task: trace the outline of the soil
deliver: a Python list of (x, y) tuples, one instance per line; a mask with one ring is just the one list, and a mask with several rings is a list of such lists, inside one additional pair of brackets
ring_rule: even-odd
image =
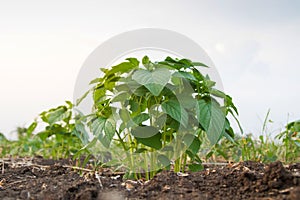
[(171, 171), (163, 171), (155, 176), (152, 180), (148, 181), (141, 180), (137, 181), (122, 180), (122, 173), (113, 173), (109, 170), (101, 170), (96, 173), (91, 170), (85, 169), (79, 170), (74, 169), (72, 160), (58, 160), (44, 159), (40, 157), (34, 158), (20, 158), (14, 159), (10, 158), (0, 159), (0, 199), (6, 200), (21, 199), (43, 199), (47, 200), (66, 199), (97, 199), (108, 200), (131, 199), (266, 199), (288, 199), (293, 200), (300, 199), (300, 164), (284, 165), (280, 162), (276, 162), (268, 164), (264, 164), (256, 162), (244, 162), (232, 164), (225, 163), (213, 164), (206, 164), (203, 171), (191, 173), (175, 173)]

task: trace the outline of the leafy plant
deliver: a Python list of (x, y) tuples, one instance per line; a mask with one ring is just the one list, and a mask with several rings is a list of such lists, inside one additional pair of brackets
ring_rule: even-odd
[(300, 153), (300, 119), (299, 121), (295, 121), (291, 122), (286, 125), (286, 130), (276, 136), (277, 139), (282, 140), (283, 146), (282, 152), (283, 158), (286, 162), (292, 162), (299, 161)]
[[(27, 156), (40, 155), (44, 157), (59, 158), (67, 158), (76, 153), (82, 147), (82, 143), (79, 138), (75, 133), (75, 117), (72, 110), (73, 106), (71, 102), (67, 101), (66, 105), (58, 106), (57, 108), (53, 108), (47, 111), (42, 112), (37, 119), (32, 122), (28, 127), (17, 127), (18, 140), (14, 141), (9, 141), (2, 135), (0, 135), (1, 139), (0, 145), (6, 148), (2, 148), (1, 152), (3, 156), (8, 155)], [(37, 130), (38, 125), (44, 126), (41, 131)]]
[(35, 137), (39, 137), (42, 142), (44, 146), (43, 151), (49, 151), (42, 153), (48, 155), (52, 155), (52, 157), (68, 157), (75, 154), (82, 147), (82, 143), (79, 136), (75, 130), (76, 122), (76, 117), (73, 112), (73, 105), (70, 101), (66, 101), (66, 105), (62, 105), (43, 112), (40, 114), (40, 118), (44, 124), (45, 128), (43, 131), (37, 133)]
[(269, 119), (270, 110), (268, 110), (263, 125), (261, 134), (257, 138), (251, 134), (241, 135), (243, 136), (237, 135), (235, 137), (234, 142), (227, 140), (221, 140), (220, 143), (215, 146), (211, 155), (214, 159), (238, 162), (241, 161), (246, 161), (248, 160), (262, 162), (272, 162), (278, 160), (283, 161), (287, 163), (299, 162), (300, 154), (300, 148), (299, 143), (300, 139), (299, 134), (300, 130), (299, 121), (295, 121), (291, 122), (286, 125), (286, 130), (276, 135), (275, 138), (271, 136), (267, 128), (268, 123), (272, 123), (272, 120)]
[[(228, 139), (233, 140), (234, 134), (226, 115), (231, 114), (236, 118), (237, 110), (230, 96), (215, 88), (215, 82), (211, 80), (208, 75), (203, 75), (200, 71), (200, 67), (209, 67), (199, 62), (193, 62), (187, 59), (174, 59), (167, 57), (163, 62), (151, 62), (146, 55), (142, 60), (142, 67), (136, 58), (127, 58), (125, 62), (119, 64), (109, 69), (101, 69), (103, 76), (90, 81), (94, 86), (77, 101), (77, 105), (91, 92), (93, 97), (93, 107), (90, 115), (80, 118), (88, 127), (95, 137), (84, 149), (96, 146), (105, 151), (113, 152), (114, 157), (107, 163), (122, 163), (137, 179), (136, 171), (145, 171), (147, 179), (152, 177), (157, 169), (164, 167), (170, 167), (170, 163), (174, 161), (174, 168), (175, 172), (184, 171), (187, 163), (190, 170), (194, 171), (202, 169), (201, 160), (198, 155), (201, 145), (204, 132), (213, 146), (224, 136)], [(97, 144), (98, 140), (101, 144), (102, 148)]]

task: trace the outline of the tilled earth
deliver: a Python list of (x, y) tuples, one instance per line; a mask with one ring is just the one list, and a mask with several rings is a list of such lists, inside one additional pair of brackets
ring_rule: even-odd
[(38, 157), (33, 159), (25, 158), (14, 159), (10, 158), (0, 159), (0, 199), (6, 200), (21, 199), (43, 199), (47, 200), (66, 199), (99, 199), (108, 200), (131, 199), (242, 199), (285, 199), (296, 200), (300, 199), (300, 163), (285, 166), (280, 162), (276, 162), (268, 164), (264, 164), (256, 162), (246, 162), (231, 164), (205, 164), (205, 169), (199, 172), (182, 174), (169, 171), (164, 171), (156, 175), (152, 180), (148, 181), (141, 180), (137, 181), (129, 181), (122, 180), (122, 173), (113, 173), (109, 170), (103, 170), (96, 173), (91, 170), (85, 169), (74, 169), (74, 163), (70, 160), (62, 160), (56, 161)]

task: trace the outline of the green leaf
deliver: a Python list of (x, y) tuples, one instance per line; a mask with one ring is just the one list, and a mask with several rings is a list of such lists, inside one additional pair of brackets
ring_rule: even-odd
[(142, 113), (134, 117), (132, 118), (134, 119), (132, 119), (134, 123), (139, 125), (143, 122), (149, 119), (150, 118), (149, 114), (145, 113)]
[(0, 133), (0, 142), (4, 141), (8, 141), (7, 140), (3, 133)]
[(26, 131), (28, 136), (31, 136), (33, 132), (36, 128), (38, 124), (35, 120), (27, 129), (27, 131)]
[(139, 66), (139, 62), (137, 58), (126, 58), (126, 60), (128, 60), (133, 66), (138, 67)]
[(200, 62), (192, 62), (192, 65), (195, 66), (200, 66), (209, 68), (210, 67)]
[[(232, 97), (231, 97), (228, 95), (226, 95), (225, 101), (226, 107), (231, 108), (234, 110), (237, 115), (239, 115), (238, 111), (234, 104), (233, 105)], [(233, 112), (232, 115), (234, 116)]]
[(161, 104), (163, 111), (167, 114), (172, 118), (178, 122), (185, 127), (187, 127), (188, 123), (188, 114), (184, 108), (180, 105), (178, 101), (173, 100), (169, 100), (169, 101), (164, 102)]
[(169, 158), (166, 156), (162, 154), (161, 154), (157, 156), (157, 159), (162, 166), (165, 167), (169, 166), (171, 162)]
[(150, 126), (137, 126), (139, 127), (135, 127), (132, 131), (132, 135), (135, 137), (140, 138), (149, 138), (157, 134), (159, 131), (156, 127)]
[(112, 69), (108, 71), (107, 70), (105, 76), (109, 76), (116, 73), (125, 73), (136, 68), (138, 68), (139, 64), (139, 61), (135, 58), (127, 58), (126, 60), (130, 61), (128, 62), (124, 62), (112, 67)]
[(70, 114), (67, 110), (66, 106), (59, 106), (59, 107), (52, 109), (51, 109), (48, 111), (41, 113), (40, 115), (43, 121), (50, 124), (51, 125), (57, 122), (62, 120), (70, 115)]
[(226, 97), (226, 94), (225, 93), (221, 91), (216, 89), (213, 89), (209, 92), (211, 92), (211, 94), (217, 97), (219, 97), (223, 99), (227, 98)]
[(93, 91), (93, 99), (95, 104), (97, 104), (99, 102), (105, 100), (103, 99), (106, 95), (106, 91), (104, 87), (99, 87), (101, 88), (98, 88)]
[(52, 132), (47, 130), (44, 130), (44, 131), (37, 133), (36, 136), (38, 137), (43, 141), (45, 141), (48, 137), (52, 135)]
[(137, 142), (149, 147), (153, 148), (157, 150), (161, 149), (162, 148), (161, 133), (158, 132), (158, 133), (152, 136), (153, 137), (143, 138), (136, 137), (134, 138), (138, 141)]
[(109, 118), (110, 119), (107, 119), (104, 126), (104, 130), (105, 134), (108, 138), (111, 141), (113, 138), (115, 134), (116, 126), (116, 124), (114, 120)]
[(132, 100), (129, 100), (130, 110), (130, 111), (134, 112), (133, 113), (138, 111), (139, 109), (139, 105), (136, 101)]
[(139, 126), (135, 128), (131, 132), (133, 136), (134, 136), (138, 143), (140, 143), (152, 148), (157, 149), (161, 149), (162, 147), (161, 134), (157, 128), (150, 126)]
[(82, 144), (86, 145), (89, 141), (89, 136), (85, 128), (84, 124), (79, 121), (77, 121), (75, 125), (75, 127), (72, 133), (73, 134), (78, 138), (81, 140)]
[(292, 122), (291, 122), (286, 125), (286, 129), (289, 130), (293, 131), (294, 132), (300, 132), (300, 121), (294, 121)]
[(151, 71), (141, 69), (136, 71), (133, 75), (132, 78), (138, 83), (145, 86), (154, 96), (158, 96), (161, 92), (165, 86), (169, 81), (171, 77), (171, 73), (167, 69), (163, 68), (159, 68), (149, 72)]
[(89, 84), (91, 85), (97, 83), (104, 81), (103, 80), (103, 78), (96, 78), (92, 80), (92, 82), (91, 80)]
[(190, 134), (186, 134), (183, 139), (184, 143), (188, 146), (188, 148), (193, 154), (197, 154), (200, 148), (201, 143), (198, 137), (193, 136), (195, 135)]
[(177, 99), (181, 100), (180, 101), (180, 103), (181, 107), (186, 108), (184, 109), (190, 110), (194, 108), (195, 108), (197, 102), (195, 98), (194, 99), (191, 93), (181, 93), (176, 95)]
[(187, 65), (179, 62), (178, 59), (176, 60), (168, 56), (165, 60), (165, 61), (160, 62), (157, 64), (167, 65), (175, 69), (179, 70), (183, 68), (184, 69), (188, 67)]
[(225, 115), (221, 108), (215, 101), (211, 100), (206, 101), (202, 99), (198, 101), (197, 106), (197, 117), (201, 126), (203, 127), (207, 134), (208, 138), (213, 146), (219, 139), (222, 134), (223, 134), (225, 126), (224, 127), (225, 121)]
[(167, 114), (165, 113), (161, 113), (159, 114), (153, 119), (152, 123), (154, 126), (160, 128), (158, 129), (162, 129), (166, 124), (167, 118)]
[(119, 114), (121, 119), (123, 123), (128, 123), (131, 119), (131, 117), (129, 111), (126, 109), (120, 109)]
[(111, 102), (123, 102), (130, 97), (130, 93), (129, 95), (128, 91), (122, 91), (116, 94), (112, 97)]
[(206, 81), (204, 76), (196, 69), (193, 69), (193, 76), (199, 81)]
[(139, 87), (134, 89), (133, 92), (134, 94), (140, 97), (144, 96), (148, 91), (148, 89), (146, 87), (142, 86)]
[(120, 84), (115, 86), (115, 90), (119, 92), (124, 91), (129, 92), (130, 90), (130, 88), (128, 84), (126, 83), (124, 84)]
[(74, 105), (73, 104), (71, 101), (65, 101), (68, 106), (68, 109), (72, 109)]
[(102, 131), (105, 123), (105, 118), (97, 118), (93, 120), (90, 127), (92, 132), (94, 136), (99, 136), (97, 135), (101, 134)]
[(197, 80), (191, 73), (188, 72), (178, 71), (172, 74), (172, 76), (176, 77), (183, 78), (194, 81), (198, 81)]
[(189, 171), (193, 172), (197, 172), (203, 170), (204, 168), (205, 167), (201, 164), (190, 164), (188, 165)]
[(99, 140), (103, 145), (104, 147), (109, 148), (111, 142), (114, 136), (116, 128), (116, 125), (114, 120), (109, 118), (97, 118), (92, 122), (91, 127), (93, 133)]
[(150, 62), (149, 57), (148, 56), (144, 56), (142, 59), (142, 63), (144, 66), (149, 64)]

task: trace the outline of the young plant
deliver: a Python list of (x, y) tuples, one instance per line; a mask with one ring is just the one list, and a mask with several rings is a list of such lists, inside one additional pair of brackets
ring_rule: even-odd
[(7, 140), (4, 136), (1, 137), (1, 141), (0, 142), (2, 150), (1, 151), (2, 156), (9, 156), (7, 155), (14, 156), (16, 155), (21, 156), (32, 156), (34, 152), (35, 152), (39, 149), (40, 145), (33, 137), (33, 132), (38, 124), (35, 121), (28, 126), (30, 127), (18, 127), (16, 130), (18, 136), (18, 140), (12, 141)]
[[(0, 146), (2, 156), (34, 156), (39, 155), (45, 157), (56, 159), (63, 158), (67, 158), (73, 155), (82, 148), (82, 143), (80, 139), (80, 135), (75, 129), (75, 123), (76, 119), (74, 115), (72, 110), (73, 106), (71, 102), (67, 101), (65, 105), (58, 106), (57, 108), (53, 108), (47, 111), (42, 112), (37, 119), (36, 119), (27, 127), (18, 127), (17, 129), (18, 139), (14, 141), (10, 141), (5, 138), (4, 135), (0, 134)], [(41, 131), (37, 130), (39, 125), (43, 126)]]
[(91, 92), (93, 97), (93, 107), (90, 115), (81, 118), (95, 137), (85, 148), (96, 146), (102, 152), (108, 152), (113, 155), (107, 164), (121, 164), (138, 179), (139, 174), (134, 172), (146, 172), (146, 179), (152, 178), (157, 170), (166, 167), (170, 167), (170, 163), (174, 161), (174, 168), (175, 172), (184, 171), (186, 164), (192, 172), (202, 169), (201, 160), (198, 155), (201, 145), (202, 136), (204, 132), (213, 146), (224, 136), (232, 140), (234, 133), (226, 116), (231, 113), (235, 118), (238, 113), (236, 108), (232, 102), (232, 98), (221, 91), (215, 88), (215, 82), (211, 80), (208, 75), (204, 76), (200, 71), (200, 67), (209, 67), (202, 63), (194, 62), (187, 59), (174, 59), (167, 57), (163, 62), (151, 62), (146, 55), (142, 60), (142, 67), (136, 58), (126, 58), (127, 61), (108, 69), (100, 69), (104, 75), (91, 81), (94, 86), (78, 100), (77, 105)]
[(69, 157), (75, 154), (78, 150), (82, 148), (82, 141), (79, 139), (82, 139), (75, 129), (75, 125), (76, 119), (72, 109), (73, 109), (73, 105), (70, 101), (66, 101), (66, 105), (62, 105), (43, 112), (39, 115), (45, 127), (45, 129), (39, 132), (35, 136), (35, 138), (38, 138), (41, 142), (43, 146), (40, 150), (40, 152), (43, 156), (55, 158)]
[(282, 152), (281, 156), (282, 155), (284, 161), (289, 163), (294, 162), (299, 162), (300, 152), (300, 119), (299, 121), (295, 121), (291, 122), (286, 125), (286, 130), (276, 136), (276, 140), (277, 139), (281, 140), (283, 144)]

